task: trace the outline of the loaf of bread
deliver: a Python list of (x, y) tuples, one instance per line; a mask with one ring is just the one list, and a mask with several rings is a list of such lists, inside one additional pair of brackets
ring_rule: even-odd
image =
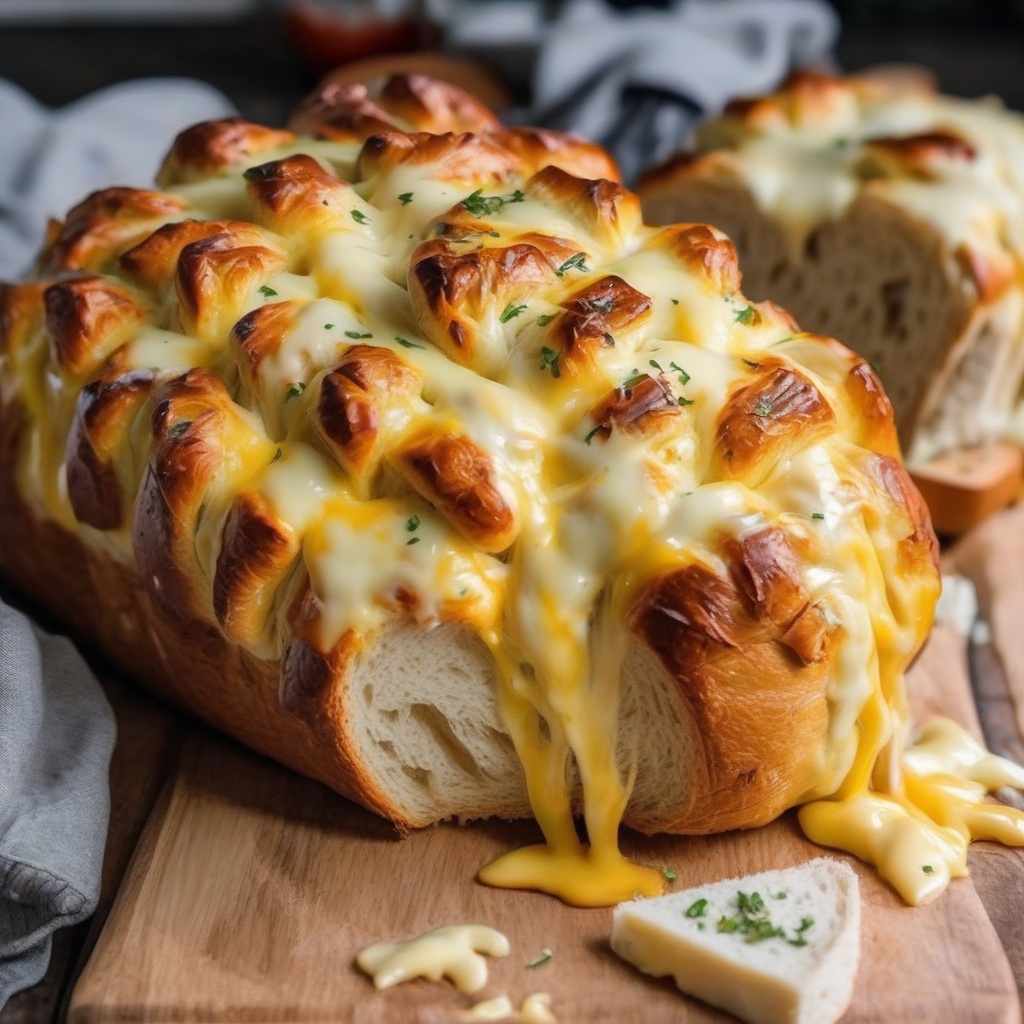
[(195, 126), (176, 139), (154, 192), (115, 188), (91, 195), (54, 226), (34, 277), (0, 292), (0, 565), (4, 575), (143, 681), (217, 727), (408, 829), (444, 819), (536, 815), (553, 850), (580, 852), (572, 814), (583, 813), (595, 862), (614, 861), (619, 820), (643, 831), (705, 832), (763, 824), (794, 804), (864, 782), (882, 751), (897, 749), (906, 724), (902, 674), (927, 634), (938, 589), (935, 537), (900, 461), (890, 405), (870, 365), (833, 340), (803, 333), (777, 306), (743, 297), (733, 244), (701, 223), (651, 228), (601, 150), (567, 135), (501, 128), (470, 98), (412, 75), (373, 93), (354, 87), (318, 97), (296, 119), (305, 136), (233, 120)]
[(638, 187), (647, 217), (654, 223), (704, 219), (723, 229), (736, 244), (748, 294), (781, 302), (805, 328), (838, 337), (877, 368), (892, 402), (904, 450), (911, 465), (994, 438), (1024, 438), (1020, 398), (1024, 367), (1024, 118), (990, 101), (968, 101), (942, 96), (919, 84), (897, 84), (867, 77), (836, 78), (801, 72), (773, 95), (737, 101), (697, 131), (694, 150), (650, 171)]

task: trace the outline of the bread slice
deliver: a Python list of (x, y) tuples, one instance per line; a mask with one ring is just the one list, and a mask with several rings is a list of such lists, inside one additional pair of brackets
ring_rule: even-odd
[(726, 231), (738, 248), (745, 292), (756, 299), (772, 298), (791, 312), (803, 328), (838, 338), (877, 367), (894, 408), (899, 436), (910, 464), (992, 439), (1020, 435), (1020, 384), (1024, 373), (1024, 277), (1021, 256), (1024, 251), (1024, 119), (989, 102), (958, 100), (921, 89), (900, 89), (866, 78), (835, 79), (804, 73), (770, 96), (736, 102), (699, 130), (693, 151), (649, 172), (638, 186), (646, 217), (656, 223), (707, 221)]
[(831, 1024), (843, 1014), (850, 1002), (859, 957), (860, 911), (858, 877), (846, 862), (820, 857), (802, 865), (717, 882), (651, 899), (640, 899), (619, 905), (614, 912), (611, 940), (613, 950), (649, 975), (673, 977), (681, 990), (753, 1024)]

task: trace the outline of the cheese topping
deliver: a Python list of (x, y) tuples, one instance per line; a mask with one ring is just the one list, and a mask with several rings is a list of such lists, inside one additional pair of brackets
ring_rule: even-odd
[(463, 925), (440, 928), (399, 943), (381, 943), (362, 950), (356, 957), (357, 966), (372, 977), (376, 989), (384, 989), (415, 978), (434, 980), (448, 978), (461, 992), (472, 993), (483, 987), (487, 981), (487, 965), (484, 955), (502, 957), (508, 955), (510, 948), (507, 938), (496, 930), (480, 925)]
[[(473, 629), (494, 655), (502, 720), (520, 759), (545, 844), (508, 854), (480, 872), (487, 884), (542, 889), (578, 905), (605, 905), (663, 889), (662, 872), (630, 863), (619, 851), (618, 829), (633, 790), (636, 752), (619, 751), (620, 676), (634, 607), (650, 581), (696, 563), (729, 578), (721, 544), (776, 527), (799, 553), (797, 581), (831, 636), (828, 732), (807, 799), (838, 797), (807, 809), (807, 831), (865, 852), (892, 878), (903, 869), (867, 841), (911, 804), (944, 818), (929, 831), (1002, 829), (963, 787), (929, 782), (937, 773), (910, 759), (904, 784), (894, 768), (886, 793), (869, 794), (876, 762), (899, 747), (905, 713), (901, 675), (927, 631), (938, 582), (927, 568), (898, 569), (910, 521), (905, 509), (869, 474), (872, 458), (839, 417), (850, 361), (821, 355), (821, 343), (799, 335), (770, 305), (753, 307), (730, 284), (720, 241), (710, 230), (691, 239), (620, 220), (605, 236), (522, 179), (453, 182), (428, 164), (407, 163), (350, 184), (340, 183), (312, 241), (286, 243), (278, 222), (272, 245), (292, 254), (264, 273), (240, 255), (225, 272), (244, 316), (231, 335), (198, 342), (182, 331), (216, 274), (168, 287), (150, 323), (125, 342), (102, 373), (150, 371), (154, 388), (111, 455), (132, 495), (152, 460), (152, 424), (166, 387), (189, 365), (215, 368), (227, 384), (215, 403), (199, 383), (176, 425), (200, 449), (212, 416), (221, 425), (208, 489), (192, 509), (195, 559), (206, 584), (208, 618), (236, 580), (220, 578), (224, 532), (242, 496), (260, 500), (283, 552), (296, 552), (282, 579), (309, 579), (317, 616), (310, 635), (325, 653), (351, 633), (366, 637), (402, 613), (426, 628), (453, 619)], [(79, 527), (69, 509), (64, 458), (81, 381), (65, 380), (51, 364), (48, 333), (40, 322), (0, 367), (19, 387), (30, 423), (18, 473), (24, 498), (91, 544), (102, 531)], [(713, 460), (723, 413), (739, 390), (773, 370), (788, 371), (837, 414), (825, 437), (806, 435), (744, 470), (716, 471)], [(171, 186), (196, 205), (195, 219), (248, 209), (259, 223), (268, 212), (236, 167), (210, 187)], [(288, 639), (285, 609), (267, 598), (267, 627), (248, 646), (259, 657), (279, 655)], [(353, 148), (309, 142), (309, 153), (354, 179)], [(770, 446), (786, 420), (755, 408), (759, 442)], [(408, 265), (440, 241), (443, 260), (421, 281)], [(128, 551), (131, 523), (108, 529), (104, 549)], [(483, 540), (502, 516), (508, 546), (496, 551)], [(954, 854), (931, 854), (938, 875), (957, 871)], [(537, 255), (525, 272), (508, 254), (510, 244)], [(458, 202), (479, 190), (487, 201), (480, 217)], [(407, 962), (427, 954), (393, 951), (370, 956)], [(431, 954), (452, 948), (449, 934), (425, 943)], [(630, 406), (648, 381), (650, 408)], [(448, 308), (448, 293), (464, 286), (467, 294)]]
[(550, 995), (541, 992), (532, 994), (526, 997), (517, 1013), (511, 1000), (506, 994), (482, 1001), (460, 1014), (459, 1019), (466, 1022), (483, 1021), (517, 1021), (521, 1024), (557, 1024), (557, 1020), (550, 1008)]

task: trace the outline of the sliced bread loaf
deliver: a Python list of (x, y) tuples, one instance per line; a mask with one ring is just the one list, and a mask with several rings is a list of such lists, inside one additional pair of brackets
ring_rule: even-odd
[(902, 445), (912, 465), (957, 448), (1022, 433), (1019, 399), (1024, 358), (1024, 119), (992, 103), (952, 99), (920, 87), (900, 88), (869, 78), (834, 79), (804, 72), (772, 96), (735, 102), (698, 132), (695, 150), (649, 172), (639, 187), (646, 217), (654, 222), (709, 221), (724, 230), (737, 245), (747, 295), (772, 299), (791, 311), (803, 328), (839, 338), (878, 368), (893, 405)]

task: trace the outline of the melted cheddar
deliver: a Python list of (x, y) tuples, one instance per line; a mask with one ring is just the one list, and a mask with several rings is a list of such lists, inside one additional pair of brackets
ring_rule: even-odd
[[(352, 630), (370, 634), (401, 611), (426, 628), (454, 618), (473, 629), (494, 655), (502, 720), (523, 766), (528, 794), (545, 843), (507, 854), (480, 872), (488, 885), (540, 889), (582, 906), (608, 905), (663, 889), (664, 876), (621, 855), (617, 833), (633, 788), (635, 765), (618, 761), (620, 678), (633, 602), (650, 579), (696, 561), (721, 570), (721, 541), (777, 526), (803, 551), (800, 583), (836, 637), (827, 693), (829, 729), (802, 819), (809, 836), (869, 858), (910, 900), (924, 898), (961, 867), (966, 838), (985, 834), (1020, 840), (1015, 818), (989, 810), (978, 795), (1002, 779), (1022, 784), (1003, 764), (970, 757), (961, 738), (899, 750), (906, 714), (901, 675), (927, 632), (939, 584), (927, 570), (894, 573), (907, 518), (865, 475), (866, 453), (836, 424), (833, 435), (797, 447), (754, 480), (714, 478), (708, 459), (723, 404), (765, 362), (797, 370), (827, 398), (844, 386), (850, 363), (822, 358), (820, 341), (794, 334), (787, 319), (713, 283), (714, 266), (675, 257), (656, 229), (638, 226), (613, 245), (538, 199), (524, 180), (453, 183), (427, 165), (402, 164), (341, 189), (352, 214), (307, 243), (274, 241), (293, 248), (287, 270), (248, 283), (248, 314), (275, 302), (295, 305), (293, 323), (240, 381), (233, 339), (202, 343), (181, 333), (174, 292), (164, 296), (158, 324), (142, 327), (118, 354), (123, 368), (146, 368), (166, 382), (191, 365), (219, 368), (232, 388), (223, 452), (196, 529), (196, 556), (210, 587), (217, 574), (222, 528), (239, 493), (262, 498), (300, 554), (296, 572), (307, 575), (319, 605), (316, 641), (326, 651)], [(406, 438), (411, 424), (428, 417), (485, 457), (496, 481), (494, 492), (516, 515), (517, 538), (504, 553), (484, 551), (403, 480), (385, 451), (376, 491), (364, 500), (342, 467), (308, 433), (319, 382), (355, 343), (387, 351), (424, 375), (423, 390), (400, 412), (384, 411), (376, 424), (386, 448)], [(500, 301), (485, 293), (474, 314), (480, 351), (451, 358), (429, 341), (405, 279), (411, 254), (466, 211), (455, 204), (478, 189), (508, 200), (450, 249), (481, 254), (537, 231), (572, 255), (550, 272), (551, 281)], [(49, 366), (44, 328), (0, 370), (14, 381), (31, 422), (19, 466), (19, 487), (39, 513), (79, 532), (84, 542), (130, 557), (129, 523), (105, 536), (75, 523), (64, 488), (65, 441), (78, 392)], [(586, 370), (575, 369), (557, 331), (579, 290), (615, 274), (650, 300), (640, 317), (581, 356)], [(497, 950), (495, 938), (462, 929), (406, 947), (368, 952), (360, 962), (386, 983), (413, 973), (447, 973), (466, 986), (479, 980), (477, 949)], [(638, 373), (658, 378), (674, 418), (670, 436), (597, 424), (590, 411), (609, 394), (625, 395)], [(240, 167), (213, 182), (171, 188), (194, 204), (193, 218), (240, 216), (251, 207)], [(150, 457), (149, 406), (124, 441), (123, 459), (140, 476)], [(310, 142), (302, 149), (352, 179), (356, 151), (351, 145)], [(280, 612), (250, 649), (258, 656), (277, 656), (288, 638)], [(879, 788), (876, 765), (888, 761), (887, 788)], [(921, 862), (934, 867), (924, 880), (911, 876)]]

